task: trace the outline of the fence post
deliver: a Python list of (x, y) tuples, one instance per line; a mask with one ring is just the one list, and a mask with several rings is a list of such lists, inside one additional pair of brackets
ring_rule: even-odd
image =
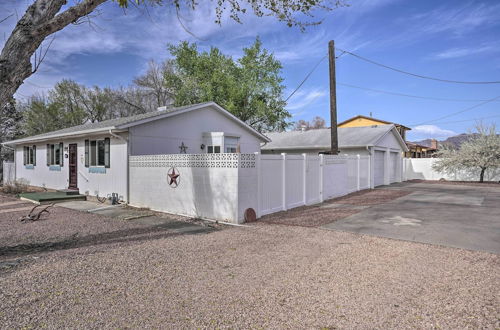
[(281, 156), (282, 154), (282, 210), (287, 210), (286, 195), (286, 153), (282, 153)]
[(257, 199), (257, 204), (256, 217), (259, 218), (261, 217), (261, 213), (262, 205), (261, 207), (262, 189), (262, 185), (261, 164), (261, 156), (260, 152), (255, 152), (255, 165), (257, 177), (257, 195), (256, 193)]
[(305, 153), (303, 153), (303, 179), (303, 204), (306, 205), (307, 203), (307, 178), (306, 180), (307, 172), (307, 154)]
[(319, 166), (319, 192), (320, 202), (321, 204), (324, 200), (324, 194), (323, 196), (324, 188), (324, 154), (320, 154), (319, 157), (320, 157)]

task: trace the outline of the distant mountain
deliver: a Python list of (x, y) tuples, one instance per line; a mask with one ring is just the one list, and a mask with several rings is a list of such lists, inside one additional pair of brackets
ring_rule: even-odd
[[(438, 145), (443, 145), (445, 144), (453, 146), (455, 148), (459, 148), (461, 144), (471, 138), (474, 134), (469, 134), (463, 133), (456, 136), (453, 136), (446, 139), (447, 140), (438, 141)], [(413, 143), (431, 147), (431, 139), (426, 139), (425, 140), (417, 141)]]

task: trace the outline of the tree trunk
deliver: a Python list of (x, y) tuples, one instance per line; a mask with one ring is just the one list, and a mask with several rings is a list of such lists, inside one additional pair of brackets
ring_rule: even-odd
[(92, 12), (95, 8), (107, 0), (85, 0), (57, 15), (60, 10), (67, 2), (66, 0), (36, 0), (33, 4), (29, 6), (22, 18), (19, 20), (11, 34), (7, 40), (0, 54), (0, 107), (5, 106), (23, 82), (26, 79), (35, 72), (31, 63), (31, 58), (47, 36), (52, 34)]
[(484, 175), (486, 168), (481, 168), (480, 177), (479, 183), (480, 182), (481, 184), (484, 180)]

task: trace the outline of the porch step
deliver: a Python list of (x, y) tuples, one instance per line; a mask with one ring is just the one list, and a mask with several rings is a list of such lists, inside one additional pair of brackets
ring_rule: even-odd
[(69, 194), (69, 195), (64, 192), (41, 192), (39, 193), (25, 193), (19, 194), (20, 199), (30, 201), (36, 203), (42, 204), (55, 203), (67, 201), (86, 200), (86, 196), (78, 194)]
[(67, 195), (79, 195), (79, 190), (77, 189), (61, 189), (56, 191), (59, 193), (65, 193)]

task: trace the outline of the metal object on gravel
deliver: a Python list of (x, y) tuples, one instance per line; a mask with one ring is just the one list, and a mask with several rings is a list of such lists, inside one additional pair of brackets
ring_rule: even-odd
[(50, 214), (49, 210), (47, 209), (54, 206), (54, 204), (49, 204), (42, 208), (37, 210), (37, 208), (42, 207), (42, 205), (35, 205), (31, 210), (28, 215), (24, 216), (19, 219), (21, 222), (34, 221), (38, 221), (42, 215), (43, 214)]

